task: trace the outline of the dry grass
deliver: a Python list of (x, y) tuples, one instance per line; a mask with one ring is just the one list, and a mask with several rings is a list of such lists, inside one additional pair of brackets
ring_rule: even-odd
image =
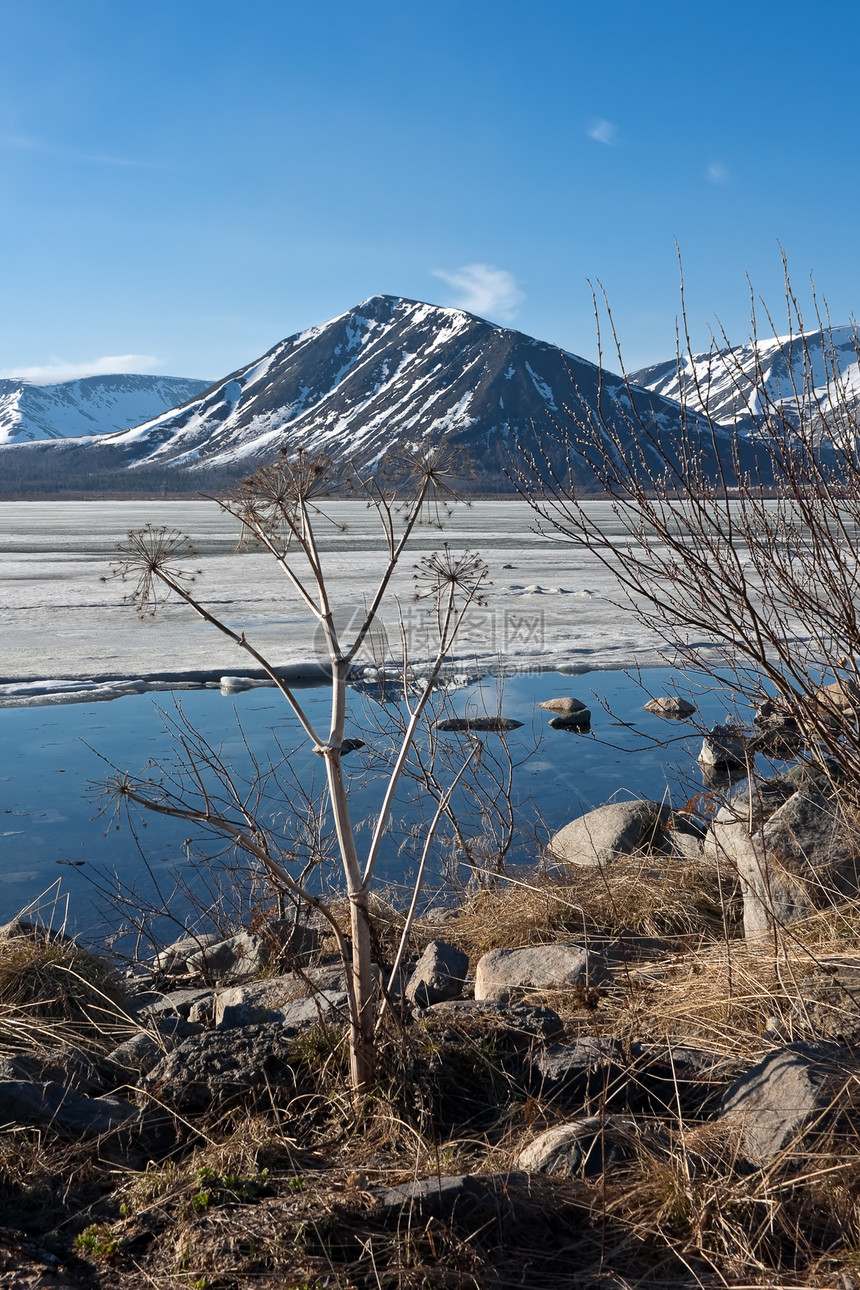
[(638, 1176), (608, 1189), (605, 1220), (614, 1233), (623, 1232), (627, 1240), (615, 1250), (616, 1266), (629, 1266), (629, 1251), (636, 1248), (642, 1261), (653, 1262), (670, 1252), (677, 1264), (686, 1264), (700, 1283), (733, 1286), (833, 1286), (837, 1271), (856, 1264), (855, 1248), (858, 1236), (857, 1167), (855, 1162), (802, 1158), (779, 1176), (762, 1171), (744, 1172), (733, 1159), (731, 1138), (708, 1129), (694, 1133), (666, 1159), (642, 1158)]
[[(537, 1290), (584, 1290), (588, 1287), (734, 1287), (835, 1287), (839, 1271), (856, 1267), (860, 1231), (860, 1171), (855, 1156), (807, 1143), (766, 1169), (750, 1169), (741, 1161), (733, 1132), (712, 1125), (663, 1135), (662, 1145), (644, 1137), (640, 1155), (622, 1170), (595, 1181), (501, 1174), (491, 1157), (472, 1172), (494, 1179), (497, 1207), (477, 1221), (470, 1216), (432, 1218), (407, 1209), (386, 1216), (373, 1196), (373, 1188), (427, 1175), (426, 1164), (404, 1158), (365, 1164), (349, 1150), (337, 1163), (278, 1156), (271, 1129), (248, 1123), (255, 1149), (243, 1150), (236, 1140), (199, 1150), (182, 1165), (152, 1169), (121, 1191), (123, 1211), (84, 1229), (98, 1238), (91, 1260), (103, 1286), (199, 1286), (219, 1290), (278, 1285), (293, 1290), (408, 1290), (438, 1286), (453, 1290), (529, 1285)], [(263, 1137), (265, 1165), (253, 1155)]]
[(20, 936), (0, 942), (0, 1050), (41, 1049), (71, 1044), (98, 1050), (113, 1047), (137, 1028), (127, 1012), (127, 999), (121, 982), (105, 960), (66, 940)]
[[(41, 1133), (19, 1131), (0, 1140), (0, 1198), (51, 1248), (67, 1250), (77, 1234), (80, 1267), (105, 1290), (133, 1290), (142, 1285), (213, 1290), (413, 1290), (478, 1290), (526, 1285), (537, 1290), (782, 1287), (835, 1289), (841, 1272), (860, 1269), (860, 1097), (854, 1094), (763, 1169), (743, 1160), (736, 1129), (717, 1123), (681, 1122), (671, 1106), (636, 1112), (643, 1126), (637, 1156), (594, 1180), (516, 1175), (518, 1152), (539, 1131), (582, 1112), (528, 1089), (519, 1072), (523, 1048), (488, 1021), (401, 1028), (392, 1014), (380, 1038), (380, 1089), (358, 1117), (346, 1093), (342, 1046), (312, 1031), (295, 1042), (295, 1095), (250, 1112), (235, 1108), (185, 1126), (166, 1156), (134, 1169), (102, 1164), (98, 1144), (54, 1145)], [(602, 873), (583, 871), (563, 879), (539, 874), (477, 893), (451, 921), (419, 927), (417, 942), (440, 938), (467, 948), (473, 963), (486, 949), (588, 937), (609, 941), (624, 932), (655, 938), (646, 951), (615, 972), (615, 984), (586, 999), (563, 994), (542, 996), (566, 1018), (568, 1032), (698, 1046), (747, 1069), (776, 1043), (813, 1035), (803, 1001), (808, 977), (831, 954), (860, 963), (852, 936), (860, 915), (852, 905), (820, 912), (778, 939), (749, 942), (739, 938), (735, 885), (712, 865), (633, 857)], [(20, 941), (0, 948), (0, 999), (5, 1017), (30, 1020), (30, 1035), (87, 1035), (96, 1047), (121, 999), (100, 964), (73, 947)], [(479, 1221), (382, 1212), (372, 1189), (457, 1172), (497, 1180), (498, 1210)], [(397, 907), (380, 905), (380, 953), (389, 956), (403, 923)]]
[(668, 861), (649, 855), (617, 858), (611, 865), (600, 869), (583, 868), (563, 876), (538, 872), (500, 883), (477, 894), (462, 909), (458, 916), (444, 924), (443, 936), (468, 952), (473, 960), (491, 948), (510, 948), (585, 936), (612, 939), (622, 932), (655, 937), (686, 937), (694, 944), (738, 933), (741, 910), (737, 880), (729, 868), (704, 859), (694, 862)]
[(799, 1037), (803, 1015), (799, 1007), (802, 983), (814, 966), (807, 956), (798, 955), (792, 960), (774, 958), (772, 946), (736, 942), (711, 944), (654, 965), (631, 968), (627, 981), (621, 980), (616, 991), (607, 993), (601, 1001), (596, 1029), (622, 1038), (639, 1037), (696, 1045), (713, 1052), (754, 1061), (763, 1049), (765, 1031), (780, 1035), (787, 1040)]

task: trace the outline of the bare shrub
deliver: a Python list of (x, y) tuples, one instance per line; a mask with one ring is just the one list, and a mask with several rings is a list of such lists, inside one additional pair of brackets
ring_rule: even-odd
[[(220, 504), (239, 524), (242, 543), (265, 550), (310, 618), (312, 635), (325, 659), (331, 686), (331, 715), (327, 730), (316, 729), (296, 690), (242, 632), (234, 629), (199, 597), (191, 543), (181, 532), (150, 527), (129, 534), (113, 571), (129, 587), (126, 598), (142, 616), (152, 616), (168, 598), (178, 599), (245, 653), (281, 693), (322, 762), (326, 781), (325, 811), (331, 822), (331, 837), (322, 835), (317, 808), (307, 809), (309, 799), (284, 791), (283, 765), (290, 760), (283, 748), (265, 765), (246, 747), (252, 770), (242, 776), (179, 715), (173, 724), (177, 750), (176, 765), (147, 775), (117, 774), (110, 787), (119, 809), (135, 806), (194, 824), (249, 861), (267, 881), (282, 913), (288, 908), (313, 909), (334, 936), (347, 971), (352, 1087), (365, 1095), (373, 1086), (376, 1018), (371, 894), (383, 842), (390, 831), (396, 792), (414, 750), (423, 719), (465, 615), (481, 599), (488, 572), (478, 555), (452, 552), (447, 545), (421, 558), (413, 571), (414, 598), (428, 609), (432, 649), (418, 676), (410, 669), (405, 629), (401, 617), (400, 692), (406, 713), (383, 778), (378, 808), (366, 843), (352, 816), (343, 759), (357, 744), (346, 738), (347, 685), (365, 642), (371, 644), (377, 617), (415, 529), (423, 520), (439, 524), (453, 496), (453, 467), (443, 448), (414, 453), (393, 470), (353, 471), (350, 483), (355, 495), (377, 514), (384, 545), (376, 588), (363, 607), (333, 605), (319, 543), (319, 528), (330, 522), (324, 504), (336, 481), (332, 464), (322, 456), (284, 455), (237, 484)], [(419, 883), (454, 789), (480, 750), (476, 741), (444, 787), (431, 766), (422, 779), (432, 800), (421, 842)], [(348, 903), (348, 933), (313, 882), (314, 869), (331, 853), (338, 858)], [(346, 610), (347, 628), (339, 626), (338, 607)]]
[[(545, 452), (526, 457), (517, 479), (542, 531), (587, 550), (615, 576), (621, 601), (663, 642), (668, 662), (712, 680), (755, 709), (768, 699), (783, 728), (797, 727), (804, 739), (803, 755), (830, 777), (836, 767), (841, 791), (856, 807), (860, 799), (860, 407), (843, 373), (832, 328), (813, 294), (815, 332), (806, 326), (800, 305), (786, 274), (787, 335), (779, 341), (775, 362), (783, 360), (785, 389), (774, 394), (759, 358), (751, 379), (742, 369), (725, 335), (714, 341), (706, 362), (695, 365), (682, 301), (682, 341), (677, 362), (682, 410), (675, 437), (661, 436), (638, 408), (638, 391), (626, 374), (614, 398), (605, 390), (593, 413), (573, 398), (577, 434), (547, 433)], [(623, 536), (607, 540), (599, 509), (574, 484), (584, 456)], [(718, 384), (740, 392), (733, 424), (723, 424), (711, 413), (712, 391)], [(553, 467), (560, 447), (568, 454), (568, 473)], [(755, 301), (750, 325), (754, 344), (760, 333)], [(625, 368), (607, 305), (610, 329), (622, 373)], [(821, 354), (812, 340), (821, 333)]]

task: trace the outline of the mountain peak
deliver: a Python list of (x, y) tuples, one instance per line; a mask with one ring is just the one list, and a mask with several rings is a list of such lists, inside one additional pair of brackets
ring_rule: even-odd
[[(567, 431), (575, 442), (580, 421), (595, 417), (598, 403), (624, 443), (630, 438), (629, 393), (622, 380), (559, 348), (458, 309), (380, 293), (331, 320), (284, 339), (259, 358), (191, 396), (182, 404), (116, 434), (63, 443), (61, 465), (52, 445), (28, 445), (27, 457), (3, 465), (79, 482), (69, 487), (107, 486), (134, 490), (134, 479), (169, 488), (217, 487), (286, 451), (302, 449), (327, 455), (338, 468), (352, 462), (371, 470), (388, 454), (445, 441), (462, 448), (474, 465), (474, 488), (509, 493), (522, 452), (540, 454), (546, 444), (554, 444), (560, 470), (566, 470), (566, 455), (558, 446), (558, 434)], [(680, 419), (678, 406), (644, 390), (636, 394), (637, 411), (652, 437), (674, 436)], [(583, 481), (592, 478), (583, 466)]]

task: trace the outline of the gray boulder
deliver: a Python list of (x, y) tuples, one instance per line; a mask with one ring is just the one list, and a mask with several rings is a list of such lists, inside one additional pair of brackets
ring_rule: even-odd
[(591, 722), (591, 713), (589, 709), (583, 709), (566, 716), (556, 716), (551, 718), (548, 723), (549, 727), (556, 730), (563, 730), (575, 732), (588, 733)]
[(681, 860), (694, 861), (701, 859), (704, 851), (704, 832), (692, 829), (672, 828), (664, 832), (660, 849), (662, 854)]
[(169, 974), (175, 974), (186, 970), (188, 959), (199, 952), (224, 940), (223, 936), (219, 931), (197, 935), (185, 935), (167, 946), (153, 957), (152, 964), (154, 969)]
[(274, 1023), (206, 1033), (189, 1038), (162, 1059), (140, 1083), (141, 1097), (145, 1102), (148, 1093), (181, 1113), (195, 1113), (228, 1104), (251, 1101), (282, 1088), (294, 1091), (295, 1083), (291, 1037), (279, 1023)]
[(188, 1021), (209, 1030), (214, 1025), (215, 1003), (215, 993), (211, 992), (194, 1001), (188, 1011)]
[(677, 695), (655, 697), (644, 704), (644, 710), (650, 713), (669, 720), (684, 720), (695, 714), (697, 710), (693, 704)]
[(332, 1010), (346, 1007), (348, 999), (342, 970), (336, 969), (325, 974), (319, 974), (310, 995), (307, 982), (294, 973), (275, 978), (233, 987), (218, 993), (214, 1001), (214, 1025), (219, 1031), (268, 1022), (278, 1022), (288, 1032), (293, 1034), (320, 1021)]
[(6, 1125), (27, 1125), (44, 1126), (68, 1137), (83, 1137), (109, 1133), (128, 1124), (139, 1116), (136, 1109), (124, 1101), (109, 1097), (92, 1098), (61, 1082), (0, 1079), (0, 1120)]
[(180, 1017), (188, 1021), (192, 1007), (201, 1001), (212, 1000), (215, 991), (209, 988), (189, 988), (157, 994), (139, 1010), (139, 1015), (157, 1017)]
[(208, 946), (187, 957), (188, 970), (217, 980), (221, 978), (246, 979), (257, 977), (273, 960), (293, 956), (303, 963), (307, 961), (318, 946), (318, 934), (312, 929), (286, 922), (268, 924), (261, 933), (244, 931)]
[(631, 1117), (595, 1115), (581, 1118), (552, 1128), (542, 1133), (519, 1154), (516, 1167), (528, 1173), (543, 1173), (563, 1177), (593, 1177), (603, 1173), (614, 1165), (634, 1157), (641, 1132), (638, 1122)]
[(587, 710), (587, 705), (574, 697), (557, 697), (538, 703), (539, 707), (564, 717), (568, 717)]
[[(808, 912), (857, 893), (860, 840), (856, 824), (845, 817), (838, 802), (826, 797), (816, 789), (795, 792), (769, 819), (757, 840), (755, 865), (748, 874), (740, 874), (745, 881), (745, 928), (749, 931), (764, 931), (770, 926), (770, 911), (781, 922), (791, 921), (796, 901), (796, 917), (805, 917)], [(795, 897), (799, 884), (802, 889), (802, 898)], [(783, 890), (786, 909), (780, 909)]]
[(789, 731), (797, 729), (796, 705), (780, 698), (768, 697), (760, 701), (753, 715), (753, 722), (760, 730), (768, 730)]
[(20, 1080), (54, 1083), (71, 1088), (90, 1097), (97, 1097), (114, 1086), (113, 1076), (117, 1073), (110, 1065), (109, 1059), (100, 1058), (98, 1062), (83, 1050), (72, 1046), (28, 1053), (20, 1052), (0, 1057), (0, 1079), (13, 1081)]
[(745, 932), (748, 937), (756, 937), (809, 916), (815, 909), (857, 893), (860, 874), (860, 832), (842, 813), (838, 801), (813, 788), (794, 792), (777, 806), (776, 794), (768, 800), (760, 794), (745, 811), (743, 803), (721, 809), (713, 823), (707, 849), (726, 858), (738, 872), (743, 886)]
[(852, 1110), (851, 1094), (856, 1078), (856, 1058), (848, 1046), (827, 1044), (791, 1044), (773, 1051), (732, 1085), (723, 1102), (721, 1122), (739, 1129), (741, 1150), (750, 1161), (759, 1165), (767, 1164), (786, 1149), (804, 1144), (809, 1132), (838, 1129), (840, 1120)]
[(720, 769), (746, 766), (753, 753), (748, 753), (749, 741), (745, 733), (740, 727), (730, 724), (715, 724), (704, 738), (698, 761), (704, 766)]
[(216, 1029), (222, 1030), (275, 1020), (280, 1024), (285, 1033), (295, 1035), (301, 1031), (325, 1021), (329, 1015), (347, 1007), (348, 997), (346, 993), (329, 993), (321, 991), (308, 998), (299, 998), (271, 1008), (261, 1007), (258, 1002), (251, 1004), (243, 997), (245, 992), (240, 986), (216, 1000), (215, 1023)]
[(497, 949), (486, 953), (478, 962), (475, 980), (475, 999), (505, 1003), (537, 991), (583, 988), (598, 985), (611, 978), (603, 957), (576, 945), (558, 944), (534, 946), (515, 950)]
[(411, 1005), (422, 1008), (461, 996), (469, 965), (468, 956), (452, 946), (440, 941), (434, 941), (426, 946), (406, 986), (406, 999)]
[(607, 804), (591, 811), (566, 825), (551, 838), (548, 849), (552, 856), (563, 863), (587, 867), (600, 867), (611, 862), (618, 854), (630, 854), (645, 847), (662, 845), (663, 828), (672, 818), (672, 810), (667, 804), (646, 800), (637, 800)]
[(530, 1062), (528, 1080), (537, 1095), (543, 1098), (550, 1097), (566, 1103), (575, 1103), (579, 1110), (588, 1099), (598, 1097), (602, 1105), (626, 1101), (628, 1092), (627, 1063), (620, 1045), (614, 1039), (598, 1036), (582, 1036), (572, 1043), (556, 1044), (537, 1053)]
[(136, 1075), (148, 1073), (163, 1057), (190, 1037), (202, 1032), (202, 1027), (180, 1017), (169, 1017), (163, 1019), (154, 1030), (142, 1030), (112, 1050), (107, 1060), (116, 1067)]
[(450, 1029), (468, 1032), (476, 1025), (484, 1029), (492, 1029), (521, 1041), (529, 1042), (533, 1040), (554, 1041), (563, 1034), (564, 1026), (558, 1014), (553, 1009), (522, 1004), (508, 1004), (470, 999), (448, 1000), (424, 1009), (415, 1009), (413, 1015), (417, 1021), (441, 1023)]
[(736, 786), (729, 799), (720, 806), (711, 819), (704, 841), (703, 853), (707, 859), (714, 860), (725, 858), (734, 863), (733, 856), (738, 825), (749, 834), (757, 832), (773, 814), (796, 790), (783, 779), (761, 779), (757, 778), (742, 781)]

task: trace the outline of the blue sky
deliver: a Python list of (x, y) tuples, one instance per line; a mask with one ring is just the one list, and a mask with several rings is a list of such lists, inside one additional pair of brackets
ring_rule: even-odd
[(825, 13), (797, 0), (585, 2), (578, 0), (159, 0), (0, 0), (3, 60), (0, 100), (1, 374), (62, 375), (121, 368), (216, 378), (259, 355), (281, 338), (383, 292), (461, 305), (592, 358), (596, 352), (588, 277), (601, 279), (610, 297), (629, 367), (672, 356), (678, 300), (677, 240), (683, 253), (694, 344), (704, 345), (717, 315), (735, 340), (746, 338), (749, 312), (746, 274), (776, 312), (782, 307), (781, 242), (802, 293), (811, 271), (837, 322), (860, 307), (860, 265), (856, 244), (860, 192), (856, 89), (860, 10), (855, 0), (833, 0)]

